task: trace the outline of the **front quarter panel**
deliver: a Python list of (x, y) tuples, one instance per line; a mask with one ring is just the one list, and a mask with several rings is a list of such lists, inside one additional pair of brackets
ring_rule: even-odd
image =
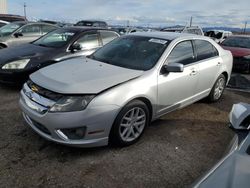
[(93, 99), (89, 105), (89, 107), (103, 106), (108, 105), (116, 105), (120, 107), (120, 109), (126, 105), (126, 104), (135, 99), (140, 98), (144, 98), (150, 101), (152, 108), (153, 117), (154, 117), (157, 101), (157, 78), (155, 73), (154, 75), (154, 71), (150, 71), (148, 72), (144, 72), (144, 74), (143, 75), (139, 77), (120, 84), (120, 85), (115, 86), (104, 91), (99, 94)]

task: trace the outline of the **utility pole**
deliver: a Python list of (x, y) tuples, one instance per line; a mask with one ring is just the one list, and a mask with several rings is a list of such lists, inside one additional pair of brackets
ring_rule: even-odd
[(246, 20), (244, 29), (243, 33), (246, 33), (247, 23), (247, 22)]
[(127, 28), (131, 27), (130, 26), (130, 22), (131, 21), (127, 20)]
[(26, 14), (26, 8), (27, 6), (25, 1), (23, 5), (24, 9), (24, 13), (25, 19), (27, 15)]
[(190, 22), (190, 28), (192, 26), (192, 22), (193, 18), (191, 15)]

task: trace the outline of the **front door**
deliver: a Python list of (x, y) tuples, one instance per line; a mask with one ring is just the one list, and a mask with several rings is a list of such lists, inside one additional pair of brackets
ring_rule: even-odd
[(165, 63), (169, 64), (172, 63), (179, 63), (184, 65), (184, 71), (179, 73), (171, 73), (163, 74), (159, 73), (158, 80), (158, 114), (159, 116), (178, 108), (185, 106), (193, 102), (193, 96), (195, 95), (195, 91), (198, 80), (198, 67), (195, 61), (196, 59), (194, 53), (193, 45), (191, 41), (184, 41), (177, 44), (168, 57)]

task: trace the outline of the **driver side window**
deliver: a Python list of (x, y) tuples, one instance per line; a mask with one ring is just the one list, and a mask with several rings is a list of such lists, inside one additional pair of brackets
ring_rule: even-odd
[(40, 25), (27, 25), (29, 26), (24, 26), (19, 32), (23, 34), (23, 36), (28, 36), (26, 35), (30, 36), (39, 35), (41, 34)]
[(193, 63), (195, 60), (194, 52), (193, 50), (193, 46), (191, 41), (183, 41), (185, 42), (180, 42), (180, 43), (176, 45), (170, 54), (167, 59), (167, 61), (169, 64), (172, 63), (179, 63), (185, 65), (187, 65)]
[(80, 45), (83, 50), (86, 49), (91, 49), (96, 48), (100, 46), (99, 43), (98, 34), (96, 33), (89, 33), (87, 34), (86, 34), (80, 38), (76, 41), (77, 44), (81, 44)]

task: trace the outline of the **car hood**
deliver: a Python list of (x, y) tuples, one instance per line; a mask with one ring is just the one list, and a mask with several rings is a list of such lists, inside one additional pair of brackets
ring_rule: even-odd
[(234, 57), (241, 57), (245, 56), (250, 55), (250, 49), (244, 48), (235, 47), (221, 46), (225, 49), (231, 51), (231, 52)]
[(14, 47), (5, 48), (0, 50), (0, 65), (2, 65), (16, 60), (28, 58), (33, 58), (38, 60), (43, 58), (46, 57), (50, 56), (50, 54), (54, 54), (50, 52), (56, 49), (44, 47), (38, 46), (31, 44), (24, 44), (22, 45), (21, 45)]
[(64, 61), (63, 62), (46, 67), (32, 74), (30, 77), (32, 81), (40, 86), (52, 91), (59, 93), (68, 94), (96, 94), (101, 92), (104, 90), (140, 76), (143, 74), (143, 71), (133, 70), (112, 65), (89, 59), (84, 57), (80, 57)]

